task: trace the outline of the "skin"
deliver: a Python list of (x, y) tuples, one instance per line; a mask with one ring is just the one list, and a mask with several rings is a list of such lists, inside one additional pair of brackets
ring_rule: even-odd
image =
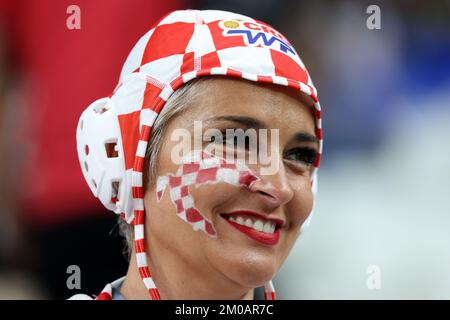
[[(295, 90), (275, 85), (254, 83), (249, 81), (218, 77), (207, 83), (205, 88), (188, 109), (174, 117), (169, 123), (159, 155), (157, 170), (158, 176), (176, 172), (178, 165), (173, 163), (170, 158), (171, 150), (179, 142), (170, 140), (170, 133), (177, 128), (187, 128), (193, 136), (193, 120), (203, 120), (203, 131), (212, 128), (223, 130), (229, 128), (249, 128), (230, 120), (210, 120), (219, 116), (243, 116), (252, 118), (266, 125), (266, 129), (279, 129), (279, 146), (271, 157), (280, 163), (278, 173), (263, 176), (249, 188), (233, 186), (225, 183), (209, 184), (189, 189), (200, 212), (211, 220), (217, 231), (217, 237), (213, 238), (202, 232), (194, 232), (191, 226), (176, 216), (176, 209), (170, 198), (169, 192), (165, 192), (160, 202), (156, 200), (155, 187), (151, 181), (147, 187), (144, 199), (146, 212), (145, 231), (147, 257), (152, 275), (163, 299), (253, 299), (254, 288), (258, 287), (273, 278), (284, 262), (300, 233), (300, 228), (312, 210), (313, 196), (310, 184), (312, 165), (286, 157), (286, 151), (299, 147), (318, 149), (317, 141), (299, 141), (295, 139), (296, 133), (306, 133), (314, 137), (314, 119), (311, 109), (303, 104)], [(278, 244), (274, 246), (264, 245), (248, 237), (231, 226), (219, 214), (243, 209), (276, 216), (286, 221), (282, 229)], [(128, 272), (121, 290), (126, 299), (148, 299), (148, 293), (138, 273), (135, 254), (133, 250)], [(259, 176), (260, 164), (247, 165)]]

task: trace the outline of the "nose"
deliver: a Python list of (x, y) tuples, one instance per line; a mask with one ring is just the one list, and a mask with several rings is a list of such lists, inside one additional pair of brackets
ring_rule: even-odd
[(260, 198), (265, 204), (273, 207), (277, 207), (289, 202), (294, 196), (294, 192), (289, 182), (286, 172), (285, 168), (281, 160), (275, 173), (268, 175), (260, 175), (258, 180), (257, 180), (249, 186), (249, 191), (259, 194)]

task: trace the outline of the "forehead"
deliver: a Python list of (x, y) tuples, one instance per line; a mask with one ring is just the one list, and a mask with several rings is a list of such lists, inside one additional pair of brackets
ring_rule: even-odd
[(314, 119), (312, 107), (307, 106), (310, 102), (300, 93), (294, 89), (272, 84), (257, 83), (245, 80), (221, 77), (215, 77), (199, 83), (197, 89), (196, 93), (189, 102), (190, 106), (186, 112), (184, 120), (205, 120), (209, 118), (225, 115), (234, 115), (252, 117), (266, 123), (268, 127), (281, 128), (295, 127), (299, 129), (314, 132)]

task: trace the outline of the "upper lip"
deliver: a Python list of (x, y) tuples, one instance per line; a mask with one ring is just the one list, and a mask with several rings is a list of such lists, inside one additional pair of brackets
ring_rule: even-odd
[(222, 215), (230, 216), (235, 215), (244, 215), (253, 216), (256, 218), (262, 219), (263, 220), (267, 220), (275, 223), (277, 227), (282, 228), (285, 224), (285, 220), (279, 217), (271, 215), (267, 215), (252, 211), (246, 210), (238, 210), (234, 211), (225, 213), (222, 213)]

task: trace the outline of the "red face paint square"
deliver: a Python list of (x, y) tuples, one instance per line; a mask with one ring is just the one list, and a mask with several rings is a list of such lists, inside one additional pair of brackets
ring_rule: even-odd
[(200, 166), (198, 163), (188, 163), (183, 165), (183, 170), (182, 174), (187, 174), (198, 171)]
[(218, 167), (214, 167), (213, 168), (203, 169), (199, 171), (197, 176), (196, 183), (197, 184), (205, 183), (206, 182), (211, 181), (215, 181), (216, 179)]
[(197, 209), (193, 208), (190, 208), (186, 210), (186, 217), (189, 222), (194, 223), (200, 221), (204, 219), (203, 217)]
[(181, 176), (169, 176), (169, 186), (172, 188), (177, 187), (181, 185)]
[(180, 194), (181, 192), (181, 197), (185, 197), (188, 196), (188, 186), (182, 186), (181, 189)]
[(225, 163), (221, 163), (220, 166), (222, 168), (236, 169), (236, 164), (232, 163), (228, 163), (224, 162)]
[(183, 211), (184, 210), (183, 205), (182, 199), (178, 199), (174, 201), (175, 204), (177, 209), (177, 213), (179, 213)]

